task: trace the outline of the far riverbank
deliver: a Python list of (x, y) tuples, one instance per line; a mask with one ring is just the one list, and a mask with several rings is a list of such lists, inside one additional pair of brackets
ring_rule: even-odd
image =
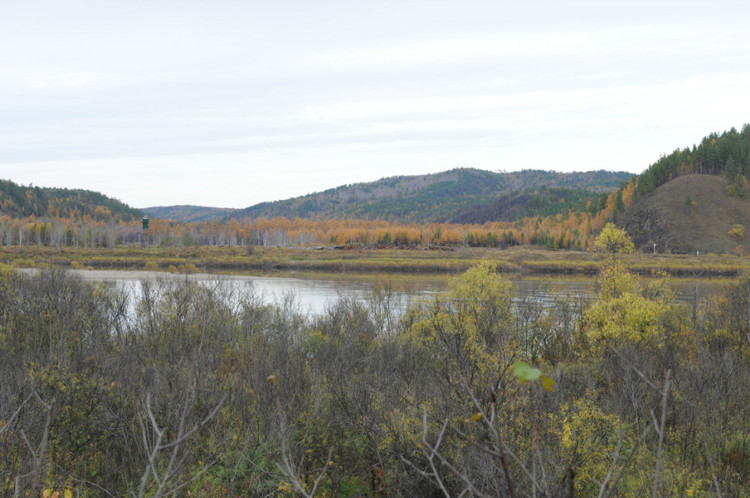
[[(56, 248), (21, 246), (0, 248), (0, 262), (19, 268), (33, 268), (44, 264), (75, 269), (165, 271), (175, 273), (212, 273), (245, 275), (269, 273), (286, 273), (309, 272), (339, 274), (344, 273), (367, 274), (458, 274), (486, 259), (496, 264), (498, 271), (509, 274), (528, 275), (596, 275), (606, 260), (603, 255), (589, 252), (565, 251), (552, 251), (519, 247), (506, 249), (464, 248), (454, 250), (386, 249), (315, 247), (290, 248), (274, 247), (227, 247), (145, 248), (134, 246), (120, 246), (112, 248)], [(661, 272), (674, 276), (700, 278), (731, 278), (750, 270), (750, 261), (746, 257), (731, 255), (713, 255), (633, 254), (622, 259), (631, 272), (643, 275)]]

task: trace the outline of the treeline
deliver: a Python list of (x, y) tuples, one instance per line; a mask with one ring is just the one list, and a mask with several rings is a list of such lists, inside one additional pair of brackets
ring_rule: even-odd
[(0, 246), (10, 246), (14, 245), (29, 246), (33, 245), (58, 248), (63, 247), (113, 247), (118, 244), (137, 243), (142, 240), (141, 227), (140, 222), (125, 222), (99, 221), (85, 214), (82, 218), (32, 217), (16, 218), (8, 216), (0, 216)]
[(0, 180), (0, 213), (4, 215), (18, 218), (35, 217), (79, 219), (88, 218), (102, 222), (132, 221), (140, 217), (141, 212), (121, 202), (96, 192), (78, 189), (46, 188), (20, 185), (8, 180)]
[(554, 249), (589, 250), (594, 237), (607, 221), (611, 221), (632, 202), (636, 182), (632, 181), (616, 192), (581, 196), (572, 191), (556, 189), (542, 189), (525, 200), (553, 210), (559, 210), (559, 205), (574, 205), (580, 208), (550, 216), (534, 215), (511, 221), (489, 221), (482, 223), (401, 223), (378, 220), (347, 219), (341, 220), (267, 218), (221, 221), (180, 222), (151, 219), (148, 230), (142, 231), (140, 221), (104, 221), (88, 215), (70, 218), (29, 216), (21, 218), (4, 215), (0, 217), (0, 246), (27, 245), (58, 247), (113, 247), (119, 244), (139, 244), (181, 247), (199, 245), (264, 246), (342, 245), (360, 247), (401, 247), (428, 248), (434, 246), (457, 247), (505, 247), (521, 245), (532, 245)]
[(383, 221), (289, 219), (284, 218), (183, 223), (151, 219), (148, 230), (142, 231), (140, 222), (118, 223), (96, 221), (89, 218), (78, 220), (54, 218), (13, 218), (0, 215), (0, 246), (27, 245), (58, 247), (113, 247), (119, 244), (140, 244), (170, 247), (181, 247), (201, 245), (216, 246), (278, 246), (337, 245), (370, 248), (387, 246), (394, 247), (428, 248), (436, 246), (451, 247), (506, 247), (520, 245), (535, 245), (549, 248), (582, 250), (590, 248), (594, 235), (608, 220), (607, 210), (593, 215), (588, 213), (526, 218), (515, 222), (489, 222), (482, 224), (433, 223), (421, 224), (400, 224)]
[[(29, 245), (56, 247), (113, 247), (119, 244), (141, 244), (163, 246), (221, 245), (302, 246), (311, 244), (365, 247), (428, 247), (435, 246), (458, 247), (504, 247), (520, 245), (535, 245), (555, 249), (589, 249), (593, 235), (611, 216), (612, 209), (604, 210), (608, 194), (597, 195), (565, 189), (545, 188), (523, 194), (523, 203), (513, 221), (484, 221), (480, 223), (400, 223), (381, 220), (337, 219), (266, 218), (219, 221), (178, 222), (151, 219), (148, 231), (142, 232), (139, 213), (124, 205), (93, 192), (20, 186), (4, 180), (3, 213), (0, 217), (0, 246)], [(436, 183), (433, 189), (466, 189), (471, 182), (465, 181)], [(391, 208), (404, 214), (415, 205), (394, 202)], [(456, 170), (459, 179), (481, 173), (473, 170)], [(414, 211), (435, 209), (434, 196), (428, 196), (431, 200)], [(455, 205), (448, 202), (437, 211), (447, 214)], [(494, 217), (494, 212), (483, 217), (488, 220)], [(476, 213), (466, 219), (482, 218)], [(464, 202), (476, 202), (470, 196)], [(522, 217), (536, 211), (541, 214)]]
[(661, 279), (642, 285), (613, 259), (601, 276), (595, 299), (558, 299), (544, 307), (537, 298), (515, 299), (512, 286), (486, 262), (452, 281), (447, 291), (402, 310), (388, 288), (377, 289), (365, 303), (343, 299), (316, 317), (302, 314), (291, 296), (269, 305), (250, 290), (240, 293), (218, 281), (206, 287), (181, 279), (143, 283), (137, 298), (50, 268), (31, 275), (0, 268), (0, 494), (11, 496), (324, 496), (747, 496), (750, 490), (750, 339), (747, 314), (749, 279), (743, 278), (714, 299), (679, 305)]

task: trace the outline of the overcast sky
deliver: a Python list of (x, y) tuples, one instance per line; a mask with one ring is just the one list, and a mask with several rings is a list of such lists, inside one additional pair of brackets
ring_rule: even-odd
[(526, 169), (569, 171), (600, 169), (640, 172), (661, 155), (698, 142), (703, 136), (750, 122), (750, 0), (579, 0), (482, 1), (398, 0), (274, 0), (148, 1), (0, 0), (0, 177), (19, 183), (96, 190), (136, 207), (179, 204), (242, 207), (382, 177), (437, 172), (460, 166), (494, 171)]

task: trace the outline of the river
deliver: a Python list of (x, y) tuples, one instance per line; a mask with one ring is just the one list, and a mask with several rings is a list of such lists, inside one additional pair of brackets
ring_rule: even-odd
[[(162, 279), (185, 279), (209, 285), (219, 284), (226, 285), (237, 291), (249, 291), (268, 304), (281, 301), (293, 295), (300, 310), (312, 314), (318, 314), (341, 298), (351, 298), (365, 303), (375, 287), (384, 287), (393, 291), (399, 308), (404, 309), (413, 300), (440, 292), (446, 288), (449, 277), (445, 276), (422, 277), (393, 275), (365, 276), (356, 277), (307, 274), (286, 277), (201, 274), (174, 274), (158, 272), (125, 271), (69, 270), (85, 280), (106, 282), (124, 290), (136, 297), (141, 294), (141, 282)], [(530, 299), (547, 306), (557, 300), (586, 300), (595, 294), (595, 278), (581, 277), (537, 277), (512, 277), (516, 300)], [(673, 278), (669, 281), (679, 301), (690, 303), (705, 299), (721, 291), (728, 280), (717, 279)]]

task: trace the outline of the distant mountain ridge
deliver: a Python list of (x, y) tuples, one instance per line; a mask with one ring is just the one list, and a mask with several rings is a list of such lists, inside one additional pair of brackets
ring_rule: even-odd
[(186, 222), (195, 222), (221, 220), (234, 216), (238, 209), (209, 207), (189, 205), (176, 205), (172, 206), (162, 206), (142, 208), (143, 213), (153, 218)]
[[(563, 200), (550, 201), (543, 211), (554, 214), (585, 205), (587, 200), (596, 200), (601, 193), (614, 190), (631, 177), (631, 173), (603, 171), (565, 173), (536, 170), (527, 170), (516, 172), (493, 172), (469, 168), (460, 168), (434, 174), (390, 177), (371, 182), (338, 186), (324, 191), (284, 200), (260, 203), (243, 209), (234, 210), (192, 206), (171, 206), (142, 208), (143, 212), (152, 217), (180, 221), (192, 221), (270, 218), (274, 217), (320, 219), (377, 219), (407, 223), (440, 222), (473, 222), (474, 217), (487, 218), (504, 196), (524, 192), (537, 203), (553, 189)], [(515, 207), (510, 213), (499, 213), (493, 220), (515, 219), (521, 215), (535, 214), (530, 206), (519, 206), (517, 198)], [(578, 202), (574, 207), (572, 197)]]
[(378, 219), (406, 223), (445, 222), (467, 217), (464, 213), (483, 208), (495, 203), (499, 197), (515, 192), (545, 187), (587, 191), (589, 197), (594, 198), (595, 194), (615, 190), (633, 175), (626, 172), (595, 171), (566, 173), (536, 170), (526, 170), (515, 172), (493, 172), (469, 168), (461, 168), (439, 173), (426, 175), (389, 177), (373, 182), (339, 186), (325, 191), (291, 199), (262, 203), (234, 212), (233, 217), (270, 218), (274, 217), (332, 219), (352, 218), (357, 219)]

